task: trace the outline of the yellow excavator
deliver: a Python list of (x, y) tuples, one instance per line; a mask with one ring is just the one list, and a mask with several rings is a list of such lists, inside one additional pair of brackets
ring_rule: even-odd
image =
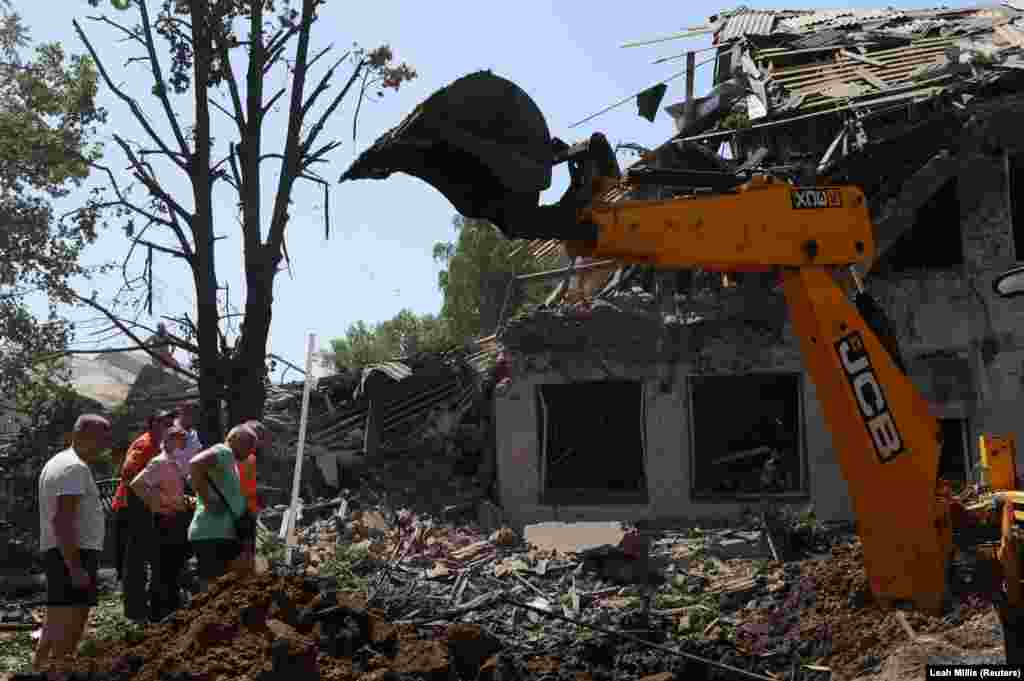
[[(660, 268), (774, 272), (779, 276), (795, 334), (799, 335), (805, 366), (814, 383), (852, 499), (869, 583), (875, 601), (884, 606), (909, 606), (936, 614), (942, 611), (948, 592), (954, 547), (951, 490), (938, 477), (942, 431), (926, 400), (910, 381), (882, 311), (866, 291), (855, 266), (874, 261), (873, 227), (865, 194), (856, 186), (802, 186), (787, 177), (667, 168), (641, 162), (622, 172), (609, 142), (599, 133), (572, 147), (551, 136), (544, 116), (530, 97), (516, 85), (485, 70), (462, 77), (425, 100), (402, 123), (381, 137), (353, 163), (340, 180), (383, 179), (398, 171), (421, 179), (440, 191), (464, 217), (488, 219), (510, 239), (561, 239), (569, 255), (645, 264)], [(999, 549), (992, 557), (997, 576), (990, 587), (1006, 631), (1008, 662), (1022, 662), (1017, 622), (1021, 601), (1019, 550), (1015, 535), (1018, 495), (1010, 488), (992, 504), (966, 515), (960, 505), (956, 518), (998, 529)], [(560, 201), (540, 206), (540, 194), (551, 185), (553, 168), (566, 162), (571, 181)], [(1024, 270), (997, 281), (997, 291), (1007, 296), (1024, 290)]]

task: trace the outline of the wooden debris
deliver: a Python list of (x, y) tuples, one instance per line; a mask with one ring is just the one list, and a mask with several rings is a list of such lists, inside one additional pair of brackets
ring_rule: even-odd
[(703, 636), (707, 636), (715, 626), (719, 624), (720, 620), (720, 617), (716, 617), (713, 621), (708, 624), (703, 631)]
[(897, 620), (912, 642), (917, 640), (917, 636), (913, 629), (907, 620), (904, 613), (897, 611), (895, 614)]
[(880, 77), (868, 70), (862, 68), (856, 70), (857, 75), (864, 80), (879, 90), (886, 90), (890, 86)]
[(840, 54), (848, 59), (879, 68), (886, 68), (886, 64), (875, 59), (869, 57), (865, 55), (844, 49), (840, 51)]

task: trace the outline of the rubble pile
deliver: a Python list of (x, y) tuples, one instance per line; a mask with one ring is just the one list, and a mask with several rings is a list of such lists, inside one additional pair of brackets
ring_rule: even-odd
[[(149, 629), (141, 643), (108, 645), (95, 655), (68, 662), (79, 679), (153, 681), (216, 679), (290, 680), (453, 679), (667, 679), (699, 670), (700, 665), (667, 658), (664, 652), (605, 636), (584, 640), (570, 627), (551, 632), (540, 648), (506, 643), (483, 624), (444, 622), (423, 629), (413, 623), (388, 621), (383, 610), (368, 607), (363, 596), (338, 590), (335, 581), (324, 579), (264, 575), (242, 579), (226, 576), (190, 608)], [(693, 651), (722, 656), (725, 644), (695, 644), (687, 647)], [(744, 667), (754, 667), (735, 656), (725, 658)], [(34, 679), (34, 675), (17, 675), (15, 681)]]
[(943, 635), (945, 642), (928, 650), (990, 651), (994, 645), (991, 605), (976, 597), (961, 599), (944, 618), (882, 610), (871, 603), (858, 542), (845, 531), (819, 529), (811, 547), (820, 552), (805, 560), (785, 562), (738, 556), (734, 541), (754, 546), (757, 533), (738, 530), (665, 532), (601, 522), (592, 534), (565, 524), (561, 533), (533, 525), (521, 536), (506, 526), (490, 533), (472, 523), (450, 524), (408, 510), (392, 511), (379, 504), (355, 509), (345, 500), (305, 510), (292, 563), (272, 557), (270, 572), (251, 576), (227, 576), (183, 610), (147, 630), (141, 642), (100, 643), (97, 653), (71, 662), (80, 679), (149, 681), (310, 679), (367, 681), (426, 679), (589, 681), (612, 679), (662, 681), (705, 678), (819, 681), (854, 678), (881, 670), (908, 642), (907, 626), (918, 636)]

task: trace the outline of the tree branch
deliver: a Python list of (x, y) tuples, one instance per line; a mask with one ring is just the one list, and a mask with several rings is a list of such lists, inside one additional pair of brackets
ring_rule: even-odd
[(111, 188), (112, 188), (118, 201), (101, 204), (97, 207), (109, 207), (112, 205), (122, 205), (126, 207), (130, 210), (156, 223), (173, 228), (173, 223), (166, 219), (156, 215), (134, 204), (125, 197), (111, 169), (99, 163), (92, 162), (91, 167), (101, 170), (108, 176)]
[(153, 222), (151, 221), (144, 226), (131, 240), (131, 244), (121, 264), (122, 277), (124, 284), (119, 292), (132, 289), (133, 284), (145, 277), (139, 277), (129, 280), (128, 273), (128, 265), (141, 237), (146, 233)]
[(276, 103), (286, 92), (286, 88), (281, 88), (275, 93), (261, 109), (260, 113), (261, 117), (265, 116)]
[(211, 98), (210, 103), (213, 107), (233, 121), (238, 125), (238, 120), (234, 114), (225, 107), (217, 102)]
[(72, 291), (71, 294), (75, 299), (97, 310), (109, 319), (118, 329), (132, 340), (137, 346), (148, 354), (162, 365), (171, 370), (186, 376), (193, 380), (198, 381), (199, 377), (192, 372), (170, 363), (163, 357), (148, 346), (125, 325), (121, 321), (118, 317), (101, 305), (92, 299), (86, 298)]
[(341, 142), (337, 141), (332, 141), (320, 147), (313, 152), (307, 154), (303, 166), (304, 169), (315, 163), (327, 162), (323, 157), (323, 156), (341, 146)]
[[(126, 141), (115, 133), (114, 138), (126, 155), (137, 178), (145, 185), (152, 195), (165, 203), (171, 211), (179, 214), (187, 224), (191, 224), (192, 216), (163, 189), (153, 175), (149, 167), (138, 159)], [(187, 253), (192, 253), (191, 247), (180, 225), (171, 219), (171, 229), (175, 232), (183, 251)]]
[(280, 29), (265, 43), (265, 49), (268, 56), (274, 52), (283, 49), (288, 40), (301, 28), (301, 24), (295, 23)]
[(87, 18), (93, 21), (104, 23), (118, 30), (126, 35), (129, 40), (133, 40), (146, 47), (145, 41), (136, 33), (130, 29), (112, 20), (105, 16), (88, 16)]
[(262, 212), (262, 192), (260, 166), (258, 159), (261, 151), (262, 129), (265, 114), (263, 104), (266, 46), (263, 40), (262, 21), (263, 3), (253, 3), (250, 12), (250, 32), (252, 41), (246, 79), (247, 90), (246, 107), (247, 127), (242, 131), (241, 148), (235, 148), (241, 173), (235, 173), (239, 181), (239, 198), (242, 203), (241, 209), (243, 225), (243, 255), (247, 269), (253, 262), (261, 252)]
[(241, 192), (242, 182), (236, 158), (237, 158), (237, 146), (232, 142), (229, 147), (229, 154), (228, 158), (232, 173), (239, 192)]
[(225, 74), (229, 90), (234, 111), (233, 115), (216, 103), (211, 101), (216, 106), (231, 118), (235, 122), (239, 135), (244, 135), (246, 128), (245, 112), (243, 108), (239, 88), (231, 64), (230, 51), (226, 41), (220, 41), (220, 53), (222, 64), (222, 69)]
[(149, 18), (146, 0), (140, 0), (137, 4), (139, 8), (142, 29), (144, 34), (146, 47), (155, 83), (156, 93), (161, 102), (165, 114), (171, 126), (174, 135), (178, 143), (181, 153), (187, 157), (191, 157), (191, 152), (168, 97), (166, 84), (159, 61), (157, 56)]
[(104, 81), (117, 97), (127, 104), (136, 119), (159, 148), (172, 158), (179, 167), (187, 172), (188, 167), (175, 157), (167, 145), (153, 128), (136, 100), (114, 84), (91, 42), (90, 42), (77, 20), (71, 20), (76, 32), (85, 45), (97, 67)]
[(281, 30), (277, 32), (265, 46), (265, 60), (262, 66), (262, 74), (265, 75), (279, 60), (281, 55), (286, 47), (287, 43), (300, 29), (302, 25), (301, 23), (291, 25), (287, 30)]
[(362, 70), (368, 64), (364, 61), (360, 61), (357, 65), (349, 79), (343, 88), (335, 97), (316, 123), (312, 127), (305, 141), (302, 145), (302, 153), (305, 154), (314, 143), (316, 139), (322, 131), (328, 120), (340, 104), (360, 75)]
[(303, 122), (302, 115), (311, 27), (317, 0), (303, 0), (300, 32), (296, 49), (296, 64), (293, 75), (291, 100), (285, 150), (285, 161), (280, 173), (277, 193), (267, 240), (267, 246), (273, 259), (279, 257), (281, 250), (288, 217), (287, 213), (291, 189), (300, 166), (302, 153), (301, 132)]
[(331, 66), (324, 74), (303, 106), (302, 112), (304, 117), (314, 105), (319, 96), (330, 86), (330, 80), (333, 76), (336, 68), (348, 57), (349, 53), (346, 53)]
[(312, 57), (308, 62), (306, 66), (307, 70), (311, 69), (317, 61), (318, 61), (324, 56), (332, 49), (333, 49), (333, 45), (329, 45), (329, 46), (321, 50)]
[(154, 250), (160, 252), (189, 261), (191, 257), (187, 254), (175, 249), (165, 247), (139, 238), (136, 242)]

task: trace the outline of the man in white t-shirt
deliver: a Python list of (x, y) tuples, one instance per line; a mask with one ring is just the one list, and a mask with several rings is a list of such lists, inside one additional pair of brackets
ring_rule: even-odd
[(74, 425), (71, 447), (55, 455), (45, 464), (39, 477), (40, 545), (47, 581), (46, 620), (34, 657), (33, 666), (37, 670), (48, 661), (63, 659), (75, 651), (82, 637), (91, 607), (97, 605), (97, 569), (105, 538), (105, 520), (99, 492), (90, 467), (111, 444), (111, 427), (109, 421), (98, 415), (86, 414), (79, 417)]

